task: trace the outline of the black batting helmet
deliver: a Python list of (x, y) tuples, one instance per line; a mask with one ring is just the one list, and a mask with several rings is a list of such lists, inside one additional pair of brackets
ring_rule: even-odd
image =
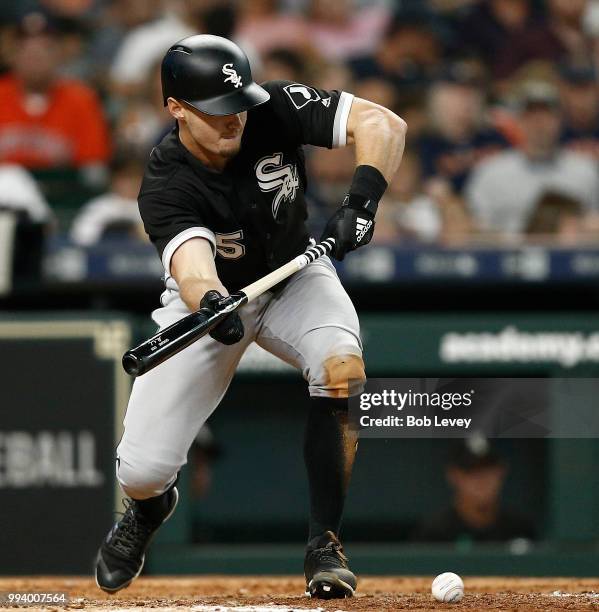
[(168, 96), (184, 102), (205, 113), (211, 115), (227, 115), (241, 112), (268, 101), (271, 95), (253, 81), (249, 62), (245, 53), (234, 43), (226, 38), (210, 35), (195, 35), (183, 39), (171, 47), (164, 56), (161, 69), (163, 100), (166, 107)]

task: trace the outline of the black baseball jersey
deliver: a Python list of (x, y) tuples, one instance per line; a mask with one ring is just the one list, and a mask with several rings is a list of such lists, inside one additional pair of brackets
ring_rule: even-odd
[(175, 289), (176, 285), (170, 275), (171, 256), (181, 244), (192, 237), (203, 237), (211, 242), (220, 280), (229, 291), (237, 290), (277, 268), (305, 250), (309, 240), (305, 222), (307, 215), (304, 193), (307, 183), (302, 145), (309, 144), (331, 148), (345, 145), (347, 120), (354, 96), (345, 92), (320, 90), (301, 84), (283, 81), (271, 81), (262, 85), (272, 96), (268, 102), (249, 110), (239, 152), (221, 173), (207, 168), (182, 145), (176, 127), (152, 151), (139, 194), (139, 207), (146, 231), (159, 252), (165, 269), (167, 288)]

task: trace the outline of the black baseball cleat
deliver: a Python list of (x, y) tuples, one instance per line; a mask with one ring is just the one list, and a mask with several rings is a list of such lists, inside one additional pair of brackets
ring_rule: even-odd
[(350, 570), (341, 544), (337, 538), (330, 530), (313, 539), (308, 543), (304, 564), (304, 570), (306, 581), (306, 594), (317, 598), (328, 599), (352, 597), (357, 585), (357, 578)]
[(97, 554), (95, 576), (98, 587), (108, 593), (114, 593), (130, 585), (133, 580), (137, 578), (142, 571), (145, 559), (145, 552), (158, 528), (172, 515), (178, 502), (178, 492), (175, 486), (162, 494), (167, 497), (164, 501), (164, 510), (160, 511), (151, 519), (141, 512), (139, 502), (132, 499), (125, 499), (126, 510), (122, 517), (112, 528), (103, 542)]

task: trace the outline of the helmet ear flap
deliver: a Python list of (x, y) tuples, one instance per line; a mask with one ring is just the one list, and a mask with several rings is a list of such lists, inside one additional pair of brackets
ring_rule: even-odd
[[(190, 56), (193, 54), (191, 47), (178, 43), (170, 47), (163, 59), (161, 69), (161, 75), (163, 98), (163, 106), (166, 107), (168, 103), (167, 100), (173, 94), (168, 92), (174, 88), (173, 82), (177, 79), (177, 74), (178, 70), (181, 66), (181, 62), (173, 61), (169, 62), (169, 67), (165, 66), (169, 57), (169, 54), (178, 52)], [(185, 62), (182, 63), (183, 67)]]

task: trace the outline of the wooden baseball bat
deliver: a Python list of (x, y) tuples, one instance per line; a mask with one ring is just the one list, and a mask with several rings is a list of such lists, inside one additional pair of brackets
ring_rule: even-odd
[(138, 346), (127, 351), (122, 358), (123, 369), (131, 376), (140, 376), (154, 368), (207, 334), (227, 316), (253, 300), (280, 282), (319, 258), (330, 253), (334, 245), (334, 238), (328, 238), (320, 243), (309, 247), (305, 252), (262, 278), (247, 286), (238, 292), (231, 294), (225, 307), (216, 313), (208, 309), (201, 309), (186, 316), (158, 333)]

